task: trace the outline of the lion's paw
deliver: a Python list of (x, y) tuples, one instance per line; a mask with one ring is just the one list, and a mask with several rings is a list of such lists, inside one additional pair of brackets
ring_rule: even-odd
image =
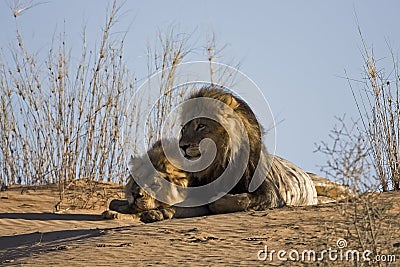
[(118, 214), (117, 212), (111, 210), (108, 210), (104, 211), (101, 215), (102, 219), (110, 220), (115, 219), (117, 218)]
[(164, 216), (162, 212), (159, 210), (150, 210), (146, 211), (143, 211), (140, 215), (140, 220), (145, 223), (151, 223), (153, 222), (160, 221), (164, 220)]
[(166, 208), (158, 210), (153, 210), (143, 211), (140, 216), (140, 220), (143, 222), (148, 223), (159, 221), (167, 219), (172, 219), (174, 216), (176, 211), (175, 210), (173, 207), (168, 207), (170, 208)]

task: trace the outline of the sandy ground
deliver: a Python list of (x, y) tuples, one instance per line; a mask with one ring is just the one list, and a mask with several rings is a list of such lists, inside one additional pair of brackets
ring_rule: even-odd
[[(313, 250), (319, 253), (330, 248), (339, 250), (337, 242), (345, 240), (346, 245), (342, 250), (362, 250), (353, 221), (354, 206), (348, 203), (339, 203), (305, 207), (287, 207), (280, 209), (255, 212), (254, 211), (180, 219), (175, 219), (149, 224), (143, 224), (134, 216), (126, 216), (113, 220), (102, 220), (100, 214), (105, 210), (110, 199), (98, 201), (99, 205), (90, 205), (91, 209), (78, 209), (73, 203), (78, 197), (68, 199), (71, 204), (57, 205), (58, 214), (54, 212), (59, 199), (57, 190), (42, 188), (30, 189), (12, 188), (0, 193), (0, 265), (5, 266), (113, 266), (120, 264), (127, 266), (157, 266), (161, 265), (174, 266), (245, 266), (250, 265), (281, 266), (355, 266), (357, 262), (344, 259), (330, 260), (327, 255), (323, 260), (301, 260), (302, 250)], [(378, 247), (382, 253), (388, 248), (391, 252), (386, 255), (397, 255), (396, 261), (389, 266), (400, 266), (400, 229), (399, 210), (400, 192), (390, 192), (378, 196), (374, 201), (378, 203), (391, 203), (384, 217), (378, 211), (375, 215), (374, 229), (382, 229), (376, 237)], [(104, 193), (92, 197), (117, 196), (122, 192), (117, 186), (106, 185), (99, 190)], [(281, 257), (289, 260), (278, 259), (276, 253), (271, 255), (272, 250), (283, 250), (287, 253)], [(293, 250), (291, 255), (294, 260), (290, 259), (289, 254), (292, 249), (300, 253), (299, 260)], [(373, 206), (372, 210), (384, 207), (380, 204)], [(373, 247), (371, 243), (363, 245), (368, 248)]]

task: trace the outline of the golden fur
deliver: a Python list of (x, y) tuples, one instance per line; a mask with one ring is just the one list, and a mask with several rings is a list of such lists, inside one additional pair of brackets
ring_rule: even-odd
[[(187, 173), (177, 167), (176, 159), (172, 158), (173, 163), (165, 156), (164, 149), (172, 149), (172, 144), (171, 140), (164, 140), (155, 143), (147, 153), (152, 165), (148, 164), (145, 154), (139, 157), (132, 157), (129, 163), (130, 173), (125, 189), (125, 196), (128, 201), (113, 200), (110, 204), (110, 209), (114, 211), (125, 213), (140, 213), (140, 219), (144, 222), (152, 222), (175, 217), (180, 218), (199, 216), (209, 214), (208, 208), (204, 206), (188, 208), (171, 206), (183, 201), (186, 196), (184, 189), (188, 187), (189, 183), (189, 177)], [(155, 197), (157, 195), (162, 196), (167, 201), (163, 202)], [(160, 183), (159, 178), (164, 179), (170, 183)], [(141, 185), (135, 181), (140, 181)]]
[[(131, 206), (133, 205), (140, 211), (161, 208), (165, 208), (184, 200), (186, 196), (181, 189), (187, 187), (189, 183), (187, 173), (174, 166), (165, 156), (164, 149), (168, 149), (172, 145), (170, 141), (166, 140), (162, 142), (158, 140), (146, 154), (139, 157), (132, 157), (129, 163), (130, 173), (127, 184), (125, 187), (125, 196)], [(161, 195), (165, 197), (166, 202), (162, 202), (153, 197), (156, 195)], [(137, 184), (133, 176), (141, 181), (141, 187)], [(160, 178), (167, 180), (170, 183), (161, 183)], [(150, 162), (145, 161), (148, 155)]]

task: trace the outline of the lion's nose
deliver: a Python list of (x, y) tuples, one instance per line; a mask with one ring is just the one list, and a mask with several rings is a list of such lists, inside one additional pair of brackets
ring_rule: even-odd
[(189, 147), (191, 145), (185, 144), (181, 145), (180, 146), (180, 147), (185, 153), (186, 151)]

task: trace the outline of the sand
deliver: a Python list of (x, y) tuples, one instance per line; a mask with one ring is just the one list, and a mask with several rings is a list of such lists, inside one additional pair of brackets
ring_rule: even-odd
[[(354, 261), (339, 260), (333, 261), (326, 258), (322, 261), (290, 260), (287, 255), (292, 249), (301, 252), (306, 249), (320, 252), (329, 248), (338, 249), (337, 240), (344, 239), (348, 245), (343, 249), (361, 249), (359, 240), (356, 235), (355, 226), (349, 219), (355, 207), (346, 202), (304, 207), (287, 207), (280, 209), (261, 211), (251, 211), (182, 219), (174, 219), (148, 224), (141, 223), (136, 216), (123, 216), (114, 220), (103, 220), (99, 214), (106, 209), (110, 199), (99, 201), (90, 208), (80, 209), (74, 204), (66, 204), (55, 206), (59, 200), (56, 188), (43, 188), (29, 189), (18, 187), (0, 193), (0, 265), (7, 266), (113, 266), (120, 264), (127, 266), (157, 266), (161, 265), (174, 266), (246, 266), (250, 265), (289, 266), (354, 266)], [(375, 201), (381, 203), (393, 203), (384, 218), (377, 218), (376, 223), (382, 223), (383, 232), (377, 237), (381, 250), (388, 248), (397, 255), (397, 261), (390, 266), (400, 266), (400, 228), (399, 211), (400, 192), (389, 192), (378, 196)], [(117, 185), (106, 184), (99, 190), (108, 196), (121, 196), (122, 190)], [(285, 250), (288, 261), (279, 260), (275, 254), (264, 254), (266, 246), (268, 253), (272, 250)]]

